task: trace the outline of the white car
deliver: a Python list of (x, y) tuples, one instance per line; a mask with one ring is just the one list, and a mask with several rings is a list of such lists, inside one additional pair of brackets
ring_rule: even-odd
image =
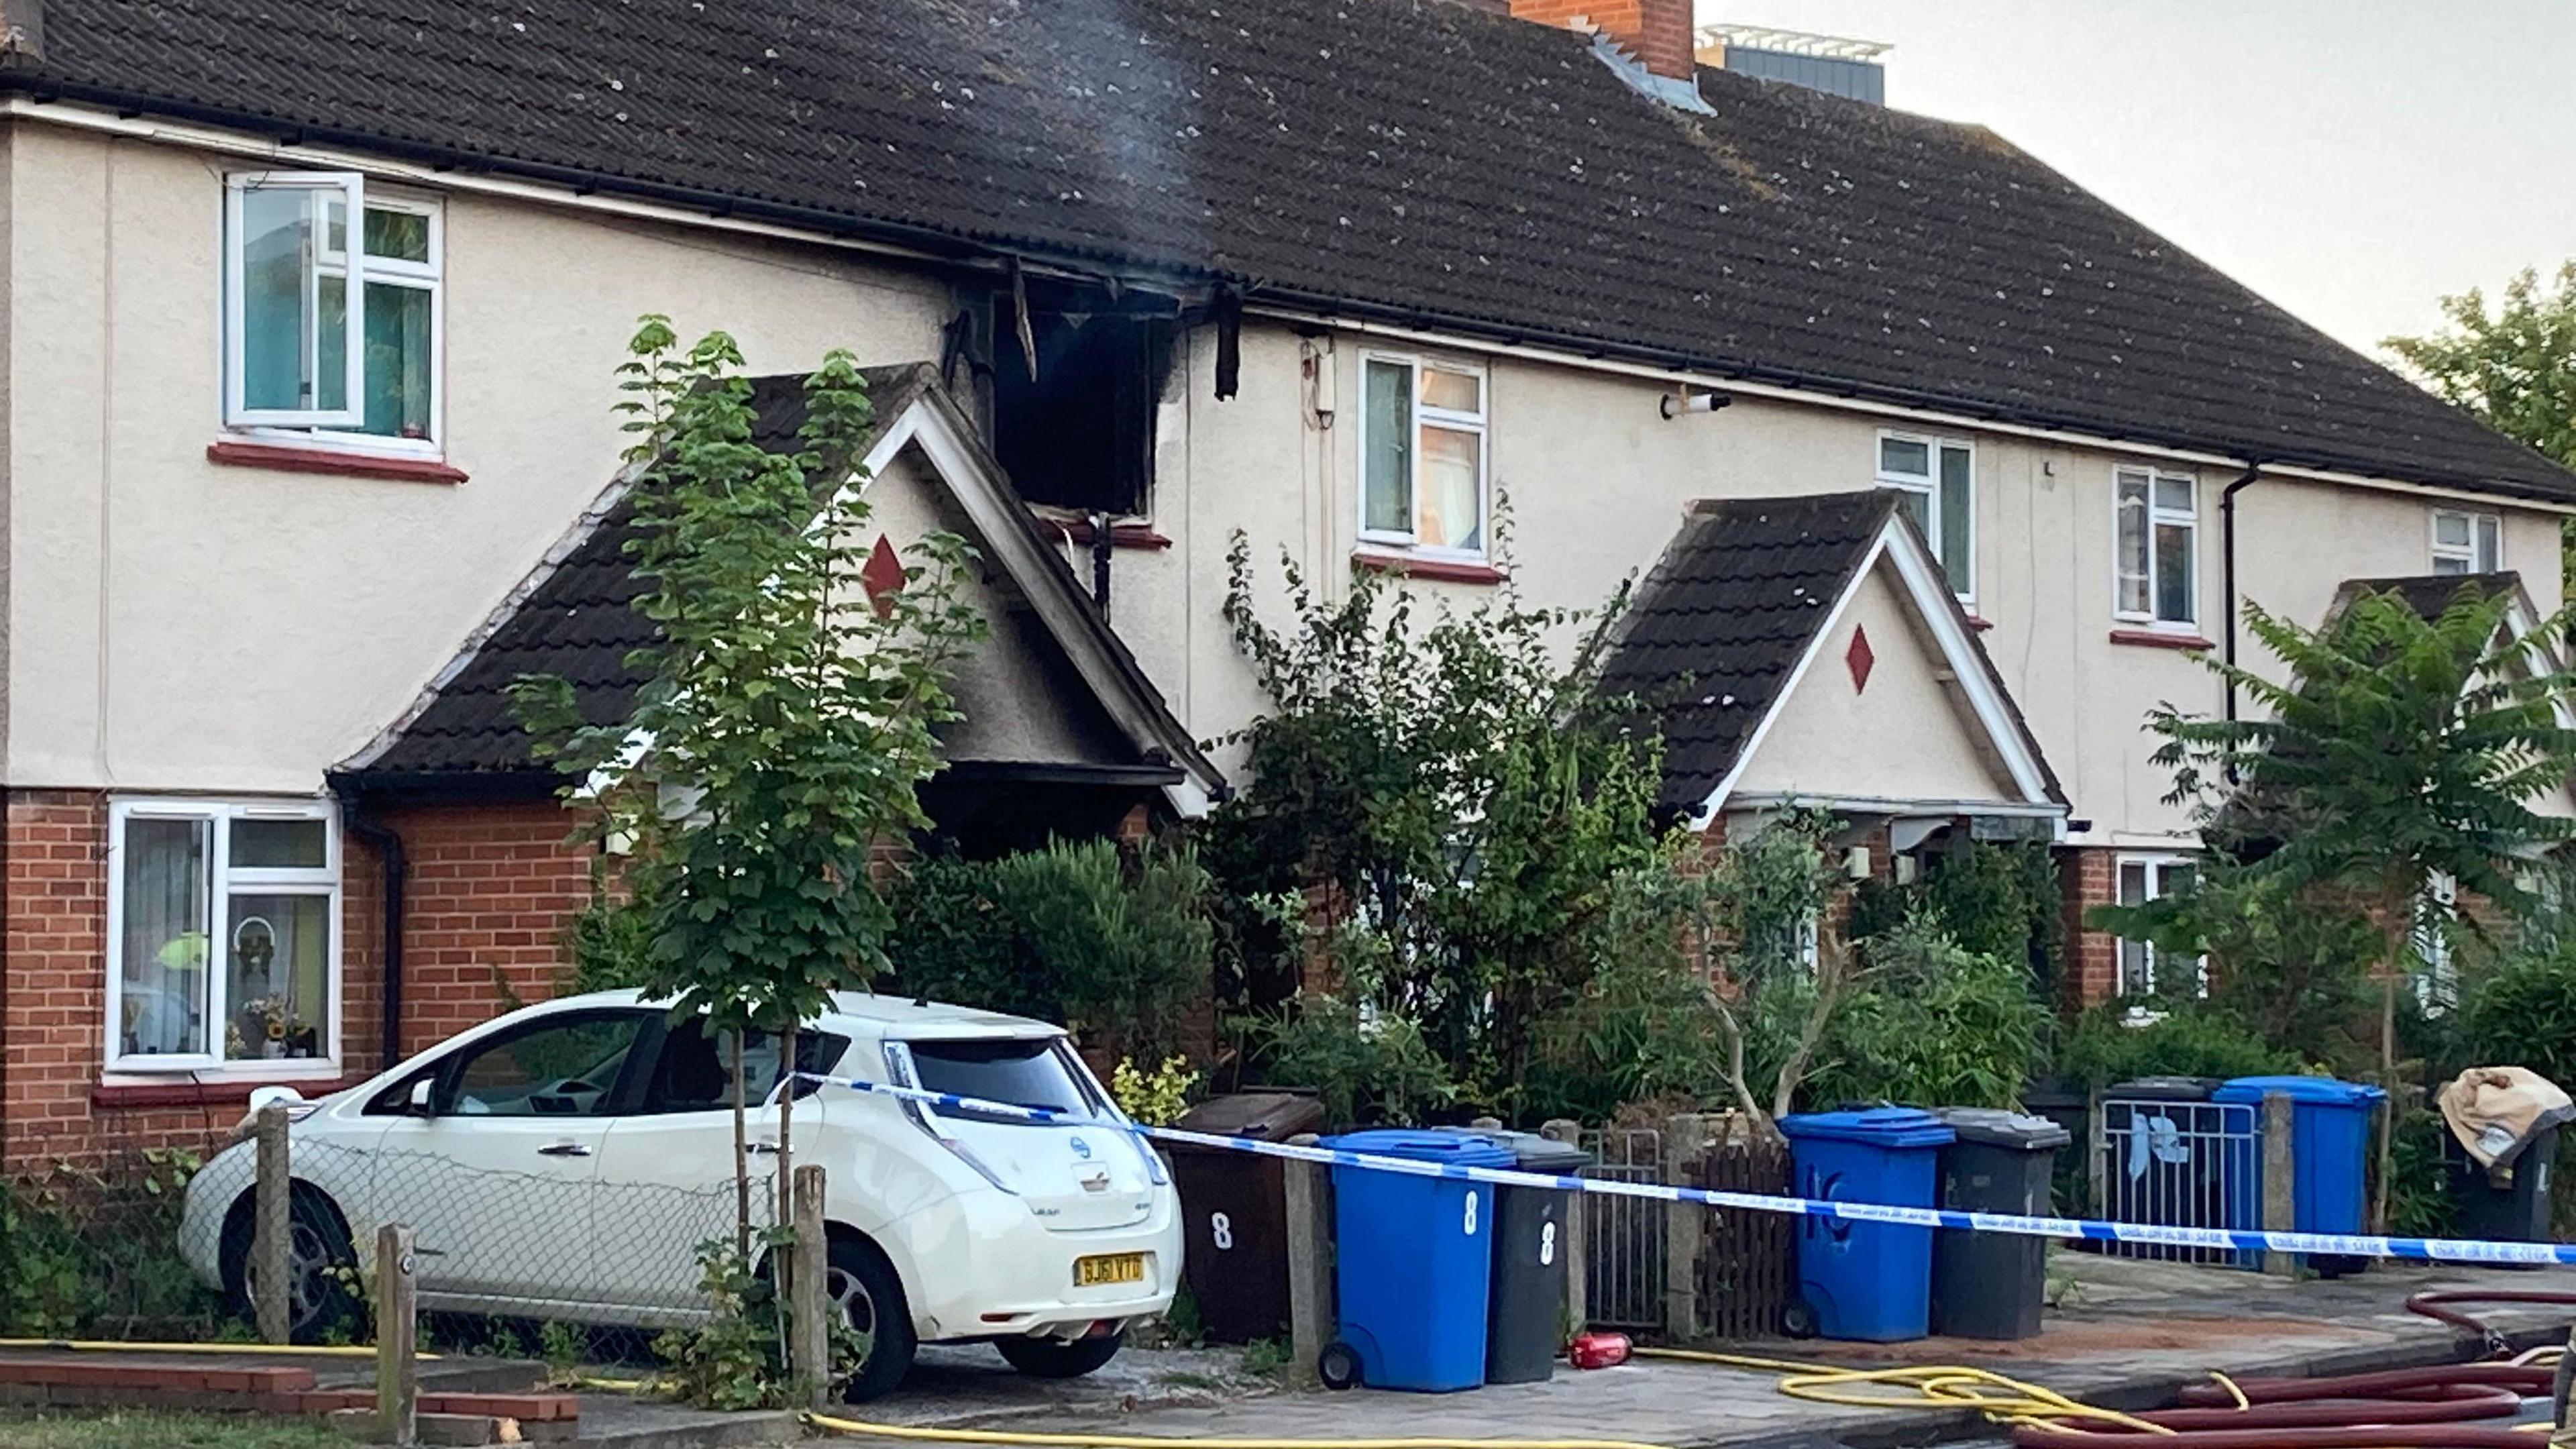
[[(294, 1319), (299, 1336), (316, 1335), (354, 1307), (331, 1265), (352, 1262), (384, 1223), (414, 1228), (422, 1309), (650, 1328), (704, 1319), (694, 1245), (732, 1232), (734, 1213), (730, 1038), (630, 991), (582, 995), (522, 1009), (465, 1032), (361, 1085), (292, 1109)], [(992, 1341), (1020, 1371), (1059, 1378), (1090, 1372), (1112, 1358), (1130, 1324), (1168, 1308), (1181, 1275), (1182, 1235), (1176, 1195), (1161, 1160), (1130, 1128), (1058, 1027), (996, 1013), (842, 992), (798, 1036), (801, 1070), (1065, 1112), (1085, 1120), (1067, 1125), (944, 1109), (840, 1087), (811, 1087), (793, 1104), (791, 1161), (826, 1167), (831, 1291), (871, 1347), (849, 1390), (853, 1400), (880, 1395), (900, 1380), (919, 1341)], [(188, 1186), (180, 1245), (194, 1269), (247, 1312), (255, 1146), (243, 1140), (209, 1161)], [(779, 1080), (778, 1043), (754, 1035), (743, 1057), (750, 1099), (768, 1096)], [(776, 1105), (752, 1113), (754, 1164), (777, 1157)]]

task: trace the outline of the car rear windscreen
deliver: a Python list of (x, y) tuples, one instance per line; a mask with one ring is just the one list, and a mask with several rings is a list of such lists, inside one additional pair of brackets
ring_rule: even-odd
[(907, 1044), (923, 1089), (1021, 1106), (1047, 1108), (1089, 1117), (1091, 1103), (1052, 1039), (1007, 1039), (914, 1041)]

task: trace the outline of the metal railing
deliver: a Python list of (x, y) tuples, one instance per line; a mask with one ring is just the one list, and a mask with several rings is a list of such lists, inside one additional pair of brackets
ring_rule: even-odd
[[(1666, 1323), (1667, 1205), (1639, 1198), (1594, 1197), (1585, 1206), (1587, 1309), (1592, 1326), (1638, 1331), (1660, 1331)], [(1587, 1128), (1581, 1145), (1595, 1154), (1595, 1164), (1581, 1170), (1579, 1176), (1610, 1181), (1665, 1182), (1662, 1132), (1651, 1128)]]
[[(2259, 1111), (2250, 1104), (2135, 1098), (2106, 1098), (2101, 1102), (2103, 1216), (2119, 1222), (2251, 1230), (2262, 1227), (2261, 1143)], [(2260, 1253), (2154, 1244), (2113, 1243), (2104, 1251), (2128, 1257), (2260, 1268)]]

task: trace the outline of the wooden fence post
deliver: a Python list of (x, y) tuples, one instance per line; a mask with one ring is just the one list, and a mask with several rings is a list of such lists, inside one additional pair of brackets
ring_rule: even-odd
[[(1563, 1251), (1565, 1255), (1566, 1315), (1573, 1331), (1579, 1333), (1588, 1329), (1588, 1270), (1590, 1261), (1586, 1194), (1568, 1193), (1563, 1220)], [(1581, 1124), (1570, 1119), (1551, 1119), (1541, 1125), (1540, 1136), (1570, 1146), (1580, 1146)]]
[[(1291, 1375), (1299, 1382), (1312, 1382), (1321, 1350), (1336, 1338), (1336, 1317), (1330, 1170), (1325, 1164), (1295, 1159), (1282, 1160), (1286, 1215), (1286, 1252), (1289, 1278)], [(1313, 1145), (1316, 1139), (1310, 1134), (1290, 1138), (1292, 1145)]]
[(790, 1283), (794, 1371), (804, 1379), (808, 1407), (817, 1410), (827, 1407), (832, 1367), (827, 1312), (830, 1301), (826, 1291), (828, 1253), (825, 1220), (825, 1168), (810, 1163), (794, 1168), (791, 1188), (795, 1233)]
[[(2294, 1103), (2286, 1092), (2266, 1092), (2262, 1098), (2260, 1147), (2262, 1166), (2262, 1227), (2267, 1232), (2295, 1232), (2295, 1168)], [(2294, 1254), (2268, 1250), (2264, 1256), (2264, 1272), (2276, 1276), (2295, 1277), (2298, 1270)]]
[(255, 1319), (262, 1341), (275, 1346), (289, 1343), (292, 1329), (291, 1234), (291, 1160), (288, 1119), (284, 1103), (272, 1102), (262, 1107), (255, 1117), (255, 1148), (254, 1227), (251, 1257)]
[(374, 1294), (377, 1365), (376, 1391), (379, 1431), (389, 1443), (408, 1446), (417, 1441), (416, 1288), (414, 1236), (411, 1227), (390, 1223), (378, 1229)]
[[(1709, 1208), (1697, 1202), (1675, 1202), (1665, 1205), (1664, 1330), (1671, 1339), (1687, 1342), (1707, 1337), (1699, 1300), (1701, 1261)], [(1667, 1181), (1681, 1182), (1696, 1168), (1708, 1145), (1708, 1118), (1695, 1114), (1682, 1114), (1669, 1118), (1662, 1131), (1662, 1174)]]

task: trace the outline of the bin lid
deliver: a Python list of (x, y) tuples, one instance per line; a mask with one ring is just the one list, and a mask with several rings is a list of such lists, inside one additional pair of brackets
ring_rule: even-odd
[(1840, 1140), (1896, 1148), (1940, 1146), (1953, 1142), (1955, 1133), (1931, 1113), (1917, 1108), (1886, 1106), (1866, 1109), (1789, 1115), (1778, 1120), (1778, 1128), (1786, 1137)]
[(2035, 1152), (2054, 1150), (2072, 1141), (2068, 1128), (2048, 1118), (2004, 1109), (1969, 1107), (1934, 1108), (1932, 1113), (1955, 1133), (1960, 1143), (2006, 1147)]
[(1325, 1111), (1319, 1097), (1289, 1092), (1245, 1092), (1214, 1096), (1193, 1107), (1174, 1123), (1179, 1129), (1210, 1135), (1233, 1136), (1278, 1141), (1317, 1129), (1324, 1121)]
[(1319, 1144), (1326, 1149), (1450, 1164), (1465, 1167), (1510, 1168), (1516, 1166), (1513, 1152), (1479, 1135), (1462, 1132), (1444, 1132), (1413, 1129), (1374, 1129), (1321, 1138)]
[(2386, 1097), (2383, 1088), (2318, 1076), (2281, 1075), (2231, 1078), (2211, 1094), (2211, 1100), (2229, 1103), (2259, 1103), (2266, 1095), (2279, 1091), (2299, 1103), (2353, 1106), (2373, 1106)]
[(1537, 1133), (1508, 1129), (1444, 1129), (1460, 1131), (1485, 1139), (1512, 1152), (1518, 1169), (1531, 1172), (1570, 1175), (1596, 1162), (1596, 1155), (1575, 1145), (1549, 1138)]
[(2114, 1084), (2104, 1091), (2105, 1098), (2202, 1101), (2208, 1099), (2219, 1084), (2219, 1079), (2176, 1075), (2158, 1075), (2138, 1078)]

